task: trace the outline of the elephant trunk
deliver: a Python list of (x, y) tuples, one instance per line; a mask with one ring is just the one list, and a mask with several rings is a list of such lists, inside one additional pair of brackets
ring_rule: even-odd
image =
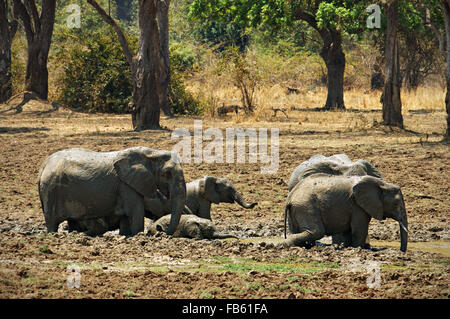
[(408, 224), (405, 206), (403, 201), (402, 199), (402, 204), (401, 211), (397, 220), (399, 222), (400, 230), (400, 238), (401, 244), (400, 251), (405, 252), (407, 248), (408, 236)]
[(237, 191), (235, 191), (234, 194), (234, 201), (243, 207), (247, 209), (253, 208), (253, 207), (257, 205), (257, 202), (249, 203), (246, 202), (243, 198), (241, 194)]
[(230, 234), (223, 234), (216, 231), (217, 232), (214, 232), (211, 239), (226, 239), (230, 238), (239, 239), (238, 237)]
[(175, 180), (171, 186), (170, 189), (171, 213), (171, 217), (169, 226), (167, 230), (167, 235), (173, 235), (179, 223), (181, 215), (185, 207), (186, 195), (186, 186), (184, 178), (182, 171), (179, 176), (175, 177)]

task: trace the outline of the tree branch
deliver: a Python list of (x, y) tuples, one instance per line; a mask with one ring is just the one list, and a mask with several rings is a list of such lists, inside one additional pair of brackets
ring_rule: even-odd
[(113, 18), (105, 12), (95, 0), (87, 0), (87, 2), (93, 6), (103, 19), (106, 22), (113, 27), (118, 37), (119, 43), (121, 44), (123, 52), (130, 66), (131, 67), (133, 63), (133, 55), (129, 47), (128, 42), (121, 28)]
[(31, 0), (24, 0), (24, 4), (27, 9), (28, 12), (31, 11), (33, 23), (34, 23), (34, 28), (35, 34), (39, 34), (40, 32), (41, 27), (41, 23), (38, 11), (34, 0), (30, 1)]
[(13, 14), (14, 18), (20, 17), (23, 23), (28, 43), (32, 42), (35, 35), (32, 26), (30, 17), (26, 8), (22, 2), (18, 0), (13, 0)]

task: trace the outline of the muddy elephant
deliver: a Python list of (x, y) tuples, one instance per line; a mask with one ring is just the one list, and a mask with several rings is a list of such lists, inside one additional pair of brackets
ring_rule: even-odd
[(407, 251), (408, 224), (405, 206), (400, 187), (386, 182), (381, 179), (370, 176), (332, 176), (325, 174), (316, 174), (298, 183), (291, 191), (288, 196), (284, 214), (285, 239), (286, 237), (286, 220), (288, 220), (291, 234), (282, 245), (287, 246), (311, 244), (325, 236), (339, 234), (344, 234), (348, 237), (353, 247), (364, 247), (371, 218), (382, 220), (386, 218), (392, 218), (400, 224), (401, 251)]
[[(182, 215), (178, 227), (172, 237), (180, 237), (198, 239), (215, 239), (238, 238), (234, 235), (218, 233), (215, 226), (211, 220), (203, 218), (193, 215)], [(170, 216), (167, 215), (162, 217), (153, 223), (149, 228), (148, 235), (154, 235), (158, 232), (165, 232), (169, 226), (170, 220)]]
[[(337, 154), (327, 157), (319, 154), (313, 156), (296, 167), (290, 177), (288, 188), (289, 192), (300, 182), (305, 179), (316, 174), (325, 174), (341, 176), (366, 176), (364, 175), (373, 176), (379, 178), (383, 178), (379, 170), (366, 160), (351, 161), (349, 157), (345, 154)], [(351, 245), (350, 238), (344, 234), (336, 234), (332, 236), (332, 244), (342, 245), (346, 247)], [(366, 246), (369, 247), (369, 236), (366, 239)]]
[(67, 220), (69, 224), (69, 228), (79, 221), (90, 221), (94, 219), (119, 219), (120, 233), (126, 235), (134, 235), (144, 230), (145, 198), (157, 198), (157, 191), (167, 194), (171, 201), (170, 216), (170, 224), (167, 230), (167, 234), (173, 234), (179, 222), (186, 201), (186, 187), (182, 168), (176, 154), (166, 151), (155, 150), (145, 147), (135, 147), (112, 152), (97, 152), (86, 149), (78, 148), (63, 150), (55, 153), (48, 157), (43, 163), (40, 170), (38, 182), (39, 194), (48, 232), (56, 232), (60, 223)]
[(186, 199), (186, 204), (195, 216), (196, 215), (202, 218), (211, 219), (211, 204), (228, 203), (237, 203), (241, 206), (247, 209), (252, 209), (258, 202), (247, 203), (229, 180), (225, 178), (220, 178), (212, 176), (206, 176), (206, 177), (192, 181), (186, 185), (186, 190), (187, 194)]
[[(68, 224), (69, 232), (75, 230), (79, 232), (83, 232), (88, 235), (93, 236), (98, 236), (102, 235), (106, 232), (115, 230), (119, 228), (121, 223), (127, 223), (127, 219), (123, 220), (123, 213), (101, 218), (77, 220), (69, 220)], [(170, 214), (170, 210), (173, 202), (169, 199), (157, 189), (155, 198), (144, 197), (144, 205), (145, 217), (154, 221), (163, 216)], [(193, 214), (186, 205), (183, 210), (183, 214)], [(124, 208), (117, 208), (120, 211)]]
[(379, 170), (366, 160), (359, 160), (355, 162), (351, 161), (349, 157), (345, 154), (336, 154), (328, 157), (318, 154), (313, 156), (308, 160), (303, 162), (295, 168), (290, 177), (288, 185), (288, 190), (289, 192), (301, 181), (309, 176), (322, 173), (331, 175), (354, 176), (362, 176), (367, 175), (379, 178), (383, 178)]

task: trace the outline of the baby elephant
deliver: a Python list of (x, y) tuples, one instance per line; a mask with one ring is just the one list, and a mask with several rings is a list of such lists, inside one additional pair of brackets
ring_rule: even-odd
[[(197, 239), (215, 239), (236, 238), (238, 237), (228, 234), (224, 234), (218, 233), (215, 226), (211, 220), (203, 218), (193, 215), (182, 215), (178, 227), (172, 237), (181, 237)], [(148, 235), (153, 235), (159, 232), (165, 232), (170, 224), (170, 214), (162, 217), (153, 223), (148, 231)]]
[(402, 194), (399, 187), (372, 176), (331, 176), (327, 174), (318, 174), (304, 180), (296, 185), (288, 195), (285, 211), (285, 239), (286, 237), (286, 217), (289, 222), (289, 229), (292, 235), (284, 241), (283, 246), (287, 246), (311, 244), (325, 236), (343, 233), (350, 238), (352, 247), (364, 247), (370, 221), (372, 217), (381, 220), (389, 217), (399, 222), (400, 227), (401, 251), (406, 251), (407, 243), (408, 226), (405, 206)]
[(220, 178), (212, 176), (207, 176), (203, 178), (195, 180), (186, 184), (186, 205), (194, 215), (211, 220), (211, 216), (210, 212), (211, 208), (211, 203), (219, 204), (220, 203), (237, 203), (246, 209), (250, 209), (257, 205), (257, 202), (247, 203), (229, 180), (225, 178)]

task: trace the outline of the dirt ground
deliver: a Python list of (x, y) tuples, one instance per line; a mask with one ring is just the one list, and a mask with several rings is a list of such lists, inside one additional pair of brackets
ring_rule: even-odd
[[(124, 115), (82, 114), (62, 109), (54, 111), (50, 105), (30, 101), (18, 111), (3, 104), (0, 109), (0, 298), (443, 298), (448, 299), (450, 291), (450, 208), (450, 166), (449, 145), (440, 142), (445, 126), (445, 114), (441, 112), (408, 112), (404, 113), (406, 130), (391, 130), (378, 124), (381, 112), (290, 112), (287, 120), (282, 113), (278, 118), (248, 119), (232, 116), (221, 119), (203, 119), (203, 131), (209, 127), (228, 128), (279, 128), (279, 170), (274, 174), (260, 174), (261, 163), (183, 164), (186, 182), (208, 175), (228, 177), (249, 201), (259, 201), (253, 210), (244, 210), (236, 204), (213, 205), (212, 217), (219, 230), (241, 236), (241, 240), (199, 241), (141, 234), (128, 239), (113, 232), (95, 238), (79, 233), (67, 233), (63, 228), (57, 233), (47, 235), (37, 189), (37, 177), (40, 165), (48, 155), (65, 148), (82, 147), (98, 151), (111, 151), (139, 145), (169, 150), (179, 141), (171, 139), (171, 130), (181, 127), (193, 131), (193, 118), (162, 119), (161, 123), (168, 130), (132, 132), (130, 116)], [(283, 211), (289, 177), (294, 167), (315, 154), (331, 155), (344, 152), (353, 160), (366, 159), (380, 170), (387, 181), (401, 186), (408, 212), (410, 249), (405, 253), (400, 252), (398, 224), (394, 220), (371, 221), (369, 232), (372, 245), (381, 249), (367, 250), (350, 248), (340, 249), (331, 245), (319, 244), (311, 248), (278, 248), (274, 245), (283, 235)]]

